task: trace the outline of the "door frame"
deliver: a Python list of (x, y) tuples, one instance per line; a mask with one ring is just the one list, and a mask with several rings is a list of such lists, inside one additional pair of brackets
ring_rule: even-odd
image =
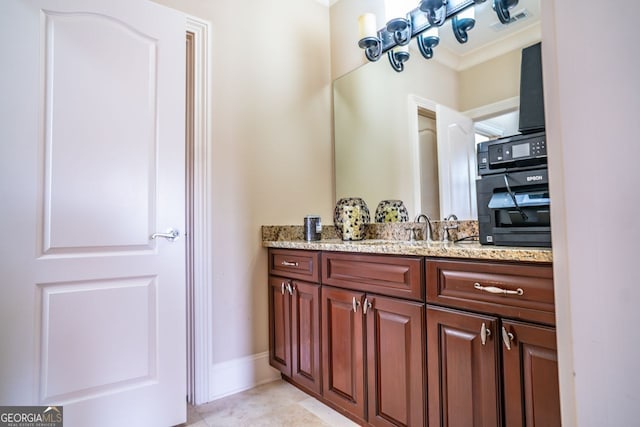
[(188, 273), (191, 278), (188, 282), (187, 297), (187, 402), (194, 404), (206, 403), (209, 397), (210, 359), (212, 344), (211, 332), (212, 316), (212, 302), (211, 298), (213, 278), (212, 260), (212, 232), (213, 228), (212, 207), (212, 184), (211, 109), (211, 24), (199, 18), (187, 15), (186, 32), (192, 33), (193, 53), (193, 95), (192, 116), (193, 160), (191, 165), (192, 189), (190, 212), (191, 216), (191, 235), (187, 236), (191, 250), (191, 263), (187, 265)]
[[(414, 208), (418, 214), (422, 212), (421, 176), (420, 155), (419, 147), (420, 143), (419, 136), (419, 127), (418, 120), (419, 110), (424, 110), (432, 112), (437, 122), (436, 107), (436, 102), (413, 94), (408, 96), (408, 116), (409, 136), (413, 162), (412, 163), (413, 192), (414, 196)], [(431, 214), (436, 216), (436, 219), (440, 217), (440, 212)]]

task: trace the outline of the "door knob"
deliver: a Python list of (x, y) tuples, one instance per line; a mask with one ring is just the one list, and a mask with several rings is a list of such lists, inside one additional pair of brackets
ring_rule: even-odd
[(512, 341), (514, 340), (514, 336), (512, 333), (508, 332), (506, 328), (503, 325), (502, 330), (502, 335), (503, 341), (507, 350), (511, 350), (512, 348)]
[(180, 232), (171, 228), (164, 233), (155, 233), (151, 235), (151, 239), (154, 240), (160, 237), (164, 238), (172, 242), (178, 239), (180, 234)]
[(358, 306), (360, 305), (360, 301), (357, 300), (355, 296), (352, 299), (352, 304), (353, 312), (356, 313), (357, 311)]
[(481, 328), (480, 334), (481, 338), (481, 343), (483, 346), (486, 345), (487, 338), (491, 336), (491, 330), (487, 328), (485, 323), (483, 321)]

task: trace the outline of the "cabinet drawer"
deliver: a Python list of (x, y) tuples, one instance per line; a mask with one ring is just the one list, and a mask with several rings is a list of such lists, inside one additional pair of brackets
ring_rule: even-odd
[(269, 249), (269, 273), (274, 275), (303, 280), (311, 282), (319, 282), (320, 252), (282, 249)]
[(388, 255), (370, 255), (323, 252), (322, 257), (322, 284), (331, 285), (344, 288), (415, 300), (424, 301), (424, 290), (422, 276), (423, 259), (419, 257), (403, 257)]
[[(553, 274), (551, 265), (508, 264), (487, 262), (476, 262), (445, 260), (429, 260), (426, 262), (427, 296), (428, 302), (445, 306), (473, 310), (513, 318), (545, 323), (551, 325), (555, 324)], [(488, 292), (486, 288), (493, 290), (507, 290), (509, 294)]]

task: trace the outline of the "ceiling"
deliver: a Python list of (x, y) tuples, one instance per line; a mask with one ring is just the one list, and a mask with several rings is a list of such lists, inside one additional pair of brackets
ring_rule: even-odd
[(491, 58), (519, 48), (525, 47), (540, 40), (540, 0), (519, 0), (518, 4), (510, 11), (512, 22), (506, 25), (500, 23), (497, 16), (492, 7), (492, 1), (488, 0), (475, 6), (475, 27), (468, 32), (469, 36), (468, 42), (463, 44), (458, 43), (453, 34), (449, 19), (440, 29), (440, 45), (434, 49), (434, 60), (439, 56), (451, 56), (456, 64), (450, 64), (456, 69), (463, 69), (485, 61)]
[(504, 40), (525, 29), (534, 25), (539, 25), (540, 19), (540, 5), (539, 0), (519, 0), (518, 4), (510, 11), (512, 19), (516, 18), (516, 20), (506, 25), (500, 23), (496, 14), (492, 7), (492, 1), (486, 1), (475, 6), (475, 15), (476, 23), (473, 29), (469, 31), (469, 39), (467, 43), (461, 44), (456, 41), (451, 28), (450, 19), (440, 29), (441, 43), (453, 52), (459, 55), (464, 55), (492, 44), (500, 43)]

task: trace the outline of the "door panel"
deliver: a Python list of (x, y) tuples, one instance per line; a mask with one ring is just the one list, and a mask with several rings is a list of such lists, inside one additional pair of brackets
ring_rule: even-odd
[(321, 381), (320, 374), (320, 286), (313, 284), (297, 281), (293, 281), (292, 308), (292, 336), (291, 340), (292, 350), (292, 377), (295, 382), (319, 394)]
[[(501, 403), (499, 398), (496, 332), (497, 318), (427, 306), (427, 353), (429, 426), (469, 426), (492, 427), (499, 425), (499, 416)], [(485, 345), (482, 344), (481, 333), (483, 323), (490, 332)]]
[(4, 119), (0, 131), (0, 179), (3, 204), (0, 220), (8, 226), (0, 254), (3, 287), (0, 302), (0, 334), (6, 350), (0, 369), (0, 401), (4, 404), (27, 405), (64, 405), (65, 426), (174, 425), (186, 419), (185, 288), (184, 237), (174, 242), (150, 239), (151, 234), (171, 228), (184, 230), (184, 159), (185, 17), (179, 13), (145, 0), (90, 3), (72, 0), (1, 2), (0, 7), (0, 52), (13, 60), (0, 75), (0, 110)]
[(159, 142), (156, 137), (155, 122), (158, 95), (157, 56), (157, 40), (133, 30), (125, 23), (110, 16), (97, 14), (43, 11), (44, 23), (41, 30), (45, 33), (43, 65), (44, 79), (44, 128), (45, 162), (42, 198), (44, 213), (44, 254), (71, 251), (77, 254), (96, 249), (108, 250), (112, 247), (149, 249), (148, 236), (155, 230), (156, 170), (156, 156)]
[(364, 344), (362, 310), (361, 305), (357, 306), (357, 311), (352, 310), (354, 298), (360, 305), (363, 300), (364, 295), (360, 293), (323, 286), (322, 299), (323, 326), (322, 330), (323, 376), (323, 396), (361, 419), (365, 418), (364, 373)]
[(291, 281), (287, 279), (271, 276), (269, 279), (268, 299), (269, 305), (270, 358), (270, 364), (287, 376), (291, 376), (291, 320), (290, 297), (287, 291), (287, 287)]
[(503, 344), (503, 372), (505, 396), (505, 423), (509, 426), (561, 426), (556, 338), (555, 329), (512, 321), (503, 321), (504, 329), (513, 336), (510, 351)]
[(424, 304), (398, 300), (384, 297), (367, 295), (367, 302), (372, 303), (366, 314), (367, 327), (368, 393), (368, 403), (369, 423), (381, 426), (403, 425), (408, 426), (423, 426), (425, 419), (425, 372), (423, 327), (424, 323)]
[[(116, 280), (63, 283), (39, 287), (42, 298), (42, 341), (41, 402), (49, 402), (81, 400), (158, 380), (156, 363), (158, 355), (157, 340), (157, 324), (155, 314), (157, 283), (154, 277), (142, 277)], [(69, 375), (69, 359), (73, 354), (73, 375)], [(74, 344), (68, 341), (67, 336), (72, 336), (77, 340)], [(106, 323), (99, 319), (112, 319)], [(88, 342), (92, 345), (79, 345)], [(97, 341), (94, 336), (101, 337)]]

